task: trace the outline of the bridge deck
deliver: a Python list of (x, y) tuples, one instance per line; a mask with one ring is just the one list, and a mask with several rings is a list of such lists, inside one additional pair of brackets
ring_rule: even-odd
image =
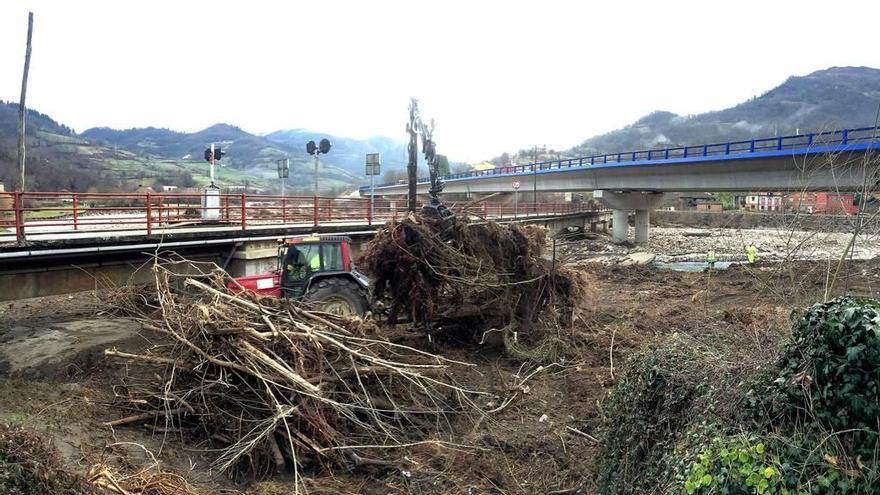
[[(604, 172), (608, 175), (617, 175), (628, 167), (647, 167), (667, 165), (687, 165), (696, 166), (712, 163), (726, 163), (730, 164), (795, 157), (807, 158), (832, 153), (856, 153), (880, 148), (880, 127), (864, 127), (823, 132), (681, 147), (611, 153), (498, 167), (491, 169), (444, 176), (442, 180), (448, 184), (463, 184), (482, 180), (504, 178), (511, 180), (518, 177), (535, 176), (568, 172), (594, 171), (597, 175)], [(405, 191), (405, 184), (398, 182), (375, 185), (376, 192), (384, 194), (395, 194)], [(427, 176), (418, 180), (420, 191), (431, 181)], [(369, 186), (360, 186), (361, 195), (369, 192)]]

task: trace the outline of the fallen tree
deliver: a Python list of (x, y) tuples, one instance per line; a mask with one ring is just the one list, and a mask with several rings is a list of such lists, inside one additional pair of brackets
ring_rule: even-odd
[(114, 300), (126, 312), (143, 322), (144, 327), (165, 337), (165, 342), (139, 354), (108, 349), (107, 356), (159, 370), (125, 377), (125, 394), (119, 394), (119, 405), (128, 411), (125, 416), (105, 424), (114, 427), (144, 423), (161, 432), (177, 432), (208, 441), (219, 453), (213, 466), (242, 478), (262, 477), (282, 469), (292, 469), (297, 478), (305, 465), (312, 469), (388, 464), (386, 456), (402, 455), (398, 447), (414, 443), (445, 444), (443, 427), (451, 414), (467, 414), (475, 409), (472, 400), (481, 393), (455, 384), (446, 371), (453, 366), (471, 366), (384, 339), (371, 322), (309, 311), (295, 303), (243, 293), (232, 295), (224, 290), (222, 270), (216, 269), (197, 275), (174, 274), (175, 265), (155, 265), (155, 286)]
[(399, 222), (391, 222), (379, 230), (367, 247), (364, 257), (367, 271), (373, 280), (375, 298), (387, 297), (391, 302), (392, 320), (402, 313), (424, 327), (504, 328), (509, 333), (537, 334), (540, 330), (568, 325), (584, 297), (586, 285), (579, 273), (544, 257), (547, 230), (538, 226), (514, 224), (503, 225), (492, 222), (474, 222), (458, 217), (441, 219), (418, 215), (411, 215)]

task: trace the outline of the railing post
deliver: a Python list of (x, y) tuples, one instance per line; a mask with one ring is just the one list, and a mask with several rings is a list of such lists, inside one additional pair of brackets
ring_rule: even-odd
[(752, 152), (752, 154), (755, 150), (755, 141), (754, 139), (750, 141), (750, 145), (749, 152)]
[(636, 152), (632, 152), (631, 159), (631, 161), (635, 162), (636, 160)]
[(286, 213), (286, 197), (284, 197), (283, 196), (281, 206), (282, 204), (282, 223), (286, 223), (287, 218)]
[(809, 133), (807, 136), (807, 145), (810, 146), (813, 144), (814, 136), (814, 134), (813, 133)]
[(729, 155), (730, 153), (730, 142), (726, 142), (728, 143), (725, 143), (725, 155)]
[(319, 201), (317, 196), (316, 194), (313, 198), (313, 224), (316, 228), (317, 227), (319, 223)]
[(151, 194), (148, 192), (145, 194), (146, 198), (146, 220), (147, 234), (148, 236), (152, 234), (152, 206), (151, 202), (152, 202)]
[(667, 149), (664, 149), (664, 159), (668, 159), (669, 157), (669, 148), (665, 148)]
[(683, 152), (683, 157), (686, 158), (688, 157), (688, 148), (689, 147), (685, 146)]
[(327, 201), (327, 219), (328, 221), (332, 221), (332, 203), (333, 199), (329, 198)]
[(241, 194), (241, 229), (246, 231), (247, 222), (246, 224), (247, 210), (247, 201), (246, 194)]
[(704, 145), (703, 148), (703, 155), (704, 157), (708, 156), (708, 145)]
[(590, 159), (590, 165), (595, 165), (595, 156), (591, 156)]
[(368, 224), (368, 226), (372, 226), (372, 217), (373, 199), (371, 196), (367, 201), (367, 208), (366, 213)]
[(842, 145), (846, 145), (848, 142), (848, 129), (844, 129), (840, 132), (842, 133), (841, 142)]
[(777, 140), (777, 150), (782, 150), (783, 144), (783, 137), (778, 137)]
[(78, 196), (75, 192), (73, 195), (73, 205), (72, 203), (73, 211), (73, 226), (74, 230), (78, 230)]
[(13, 203), (15, 223), (16, 237), (18, 243), (21, 243), (25, 241), (25, 227), (24, 222), (25, 220), (23, 212), (23, 204), (22, 192), (16, 190), (13, 194)]
[(652, 151), (650, 150), (648, 150), (647, 155), (647, 160), (649, 160), (649, 162), (652, 158)]

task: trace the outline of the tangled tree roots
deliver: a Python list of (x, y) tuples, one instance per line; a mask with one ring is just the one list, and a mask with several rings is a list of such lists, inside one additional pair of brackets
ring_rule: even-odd
[(586, 286), (577, 273), (542, 257), (547, 231), (540, 227), (516, 224), (502, 225), (492, 222), (473, 223), (457, 217), (441, 220), (411, 214), (399, 223), (390, 223), (378, 232), (366, 251), (366, 269), (373, 276), (376, 297), (388, 296), (392, 301), (392, 318), (399, 311), (404, 311), (415, 321), (426, 325), (432, 322), (479, 318), (484, 323), (501, 328), (531, 329), (540, 314), (546, 322), (570, 320), (573, 309), (579, 306)]
[(133, 299), (126, 311), (140, 319), (147, 328), (166, 336), (169, 344), (155, 346), (148, 352), (137, 355), (108, 349), (108, 356), (159, 368), (159, 373), (145, 373), (146, 378), (127, 377), (127, 393), (120, 396), (121, 406), (129, 411), (127, 416), (106, 424), (110, 426), (146, 423), (163, 432), (173, 431), (210, 441), (219, 454), (214, 467), (248, 477), (261, 477), (277, 470), (344, 466), (352, 468), (365, 464), (386, 465), (385, 455), (400, 455), (403, 443), (434, 442), (441, 445), (447, 414), (467, 414), (477, 393), (458, 386), (448, 378), (447, 367), (467, 365), (383, 339), (368, 322), (311, 312), (277, 299), (260, 299), (245, 294), (231, 295), (223, 289), (223, 272), (218, 270), (198, 276), (175, 275), (167, 266), (155, 265), (155, 287)]

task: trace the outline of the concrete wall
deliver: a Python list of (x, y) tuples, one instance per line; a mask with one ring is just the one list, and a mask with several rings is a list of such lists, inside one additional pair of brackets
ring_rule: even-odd
[[(652, 212), (652, 223), (656, 226), (687, 226), (752, 229), (763, 228), (775, 229), (782, 228), (788, 229), (830, 231), (837, 232), (852, 232), (856, 217), (843, 215), (815, 215), (807, 214), (757, 213), (734, 211), (718, 212), (672, 211), (659, 210)], [(875, 217), (874, 221), (870, 224), (865, 226), (865, 230), (872, 232), (880, 231), (880, 218)]]
[[(71, 293), (106, 288), (116, 287), (134, 283), (146, 283), (153, 280), (150, 265), (143, 262), (133, 263), (121, 262), (101, 265), (89, 264), (57, 266), (41, 270), (23, 271), (16, 273), (0, 273), (0, 301), (4, 301)], [(215, 258), (204, 258), (197, 261), (220, 262)]]

